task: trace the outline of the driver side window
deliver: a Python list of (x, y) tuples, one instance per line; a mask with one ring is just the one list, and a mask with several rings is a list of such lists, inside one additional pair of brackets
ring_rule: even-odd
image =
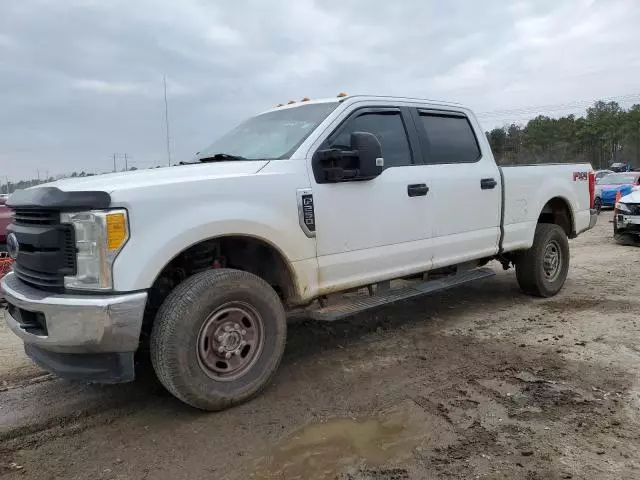
[(350, 150), (350, 137), (352, 132), (366, 132), (374, 134), (378, 139), (381, 145), (385, 168), (401, 166), (407, 166), (412, 164), (412, 157), (406, 130), (400, 112), (391, 111), (389, 112), (378, 112), (364, 113), (354, 118), (349, 119), (336, 136), (330, 142), (330, 147), (346, 150)]

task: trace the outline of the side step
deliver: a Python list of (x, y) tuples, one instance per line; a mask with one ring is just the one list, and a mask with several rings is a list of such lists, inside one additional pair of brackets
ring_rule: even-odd
[(335, 304), (307, 311), (308, 317), (318, 321), (336, 321), (369, 310), (396, 302), (443, 291), (452, 288), (477, 280), (494, 276), (495, 272), (489, 268), (477, 268), (444, 278), (421, 282), (402, 288), (391, 290), (375, 295)]

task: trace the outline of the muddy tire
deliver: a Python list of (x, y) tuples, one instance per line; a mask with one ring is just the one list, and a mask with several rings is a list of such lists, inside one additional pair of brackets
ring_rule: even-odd
[(539, 223), (536, 228), (533, 245), (530, 249), (520, 254), (516, 262), (516, 275), (520, 288), (527, 294), (540, 297), (550, 297), (556, 295), (564, 285), (568, 274), (570, 255), (567, 236), (560, 226), (552, 224)]
[(208, 411), (220, 410), (245, 401), (256, 395), (269, 383), (277, 369), (284, 351), (286, 335), (286, 315), (281, 301), (271, 286), (257, 276), (241, 271), (225, 269), (214, 269), (194, 275), (175, 288), (160, 307), (152, 329), (150, 347), (153, 367), (160, 381), (171, 394), (191, 406)]

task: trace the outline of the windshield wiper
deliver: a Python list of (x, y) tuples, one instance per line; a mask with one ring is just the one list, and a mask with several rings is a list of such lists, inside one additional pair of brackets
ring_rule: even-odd
[(199, 159), (200, 162), (213, 162), (217, 161), (236, 160), (248, 160), (247, 158), (240, 156), (224, 153), (217, 153), (211, 156), (205, 157)]

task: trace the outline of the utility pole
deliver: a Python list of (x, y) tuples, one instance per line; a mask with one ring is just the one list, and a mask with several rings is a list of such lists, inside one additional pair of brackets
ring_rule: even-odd
[(127, 155), (125, 152), (124, 156), (125, 166), (125, 171), (128, 171), (128, 164)]
[(40, 181), (40, 173), (38, 168), (37, 170), (37, 178), (39, 184)]
[(167, 97), (166, 73), (163, 77), (164, 91), (165, 114), (166, 134), (166, 144), (167, 150), (168, 166), (171, 166), (170, 140), (169, 133), (168, 107)]
[(113, 157), (113, 171), (115, 174), (116, 170), (116, 155), (114, 152)]

